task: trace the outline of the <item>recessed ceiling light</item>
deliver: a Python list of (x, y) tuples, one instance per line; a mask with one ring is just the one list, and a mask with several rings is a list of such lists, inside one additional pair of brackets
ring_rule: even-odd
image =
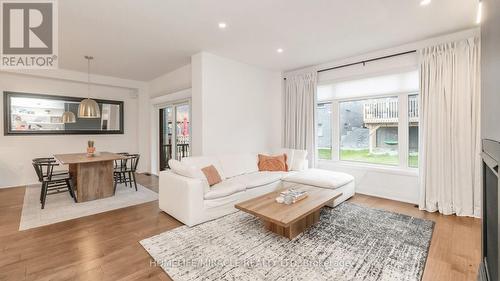
[(431, 0), (422, 0), (420, 3), (421, 6), (425, 6), (430, 4), (431, 2)]
[(220, 22), (219, 24), (218, 22), (218, 27), (221, 29), (225, 29), (227, 26), (228, 25), (224, 22)]
[(483, 5), (482, 1), (479, 1), (479, 3), (477, 13), (476, 24), (480, 24), (482, 20), (482, 13)]
[(281, 48), (279, 48), (275, 51), (278, 53), (283, 53), (284, 50)]

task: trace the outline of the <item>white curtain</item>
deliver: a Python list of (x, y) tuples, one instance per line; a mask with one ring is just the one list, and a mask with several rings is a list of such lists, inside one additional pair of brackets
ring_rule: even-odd
[(284, 109), (284, 146), (288, 148), (297, 149), (306, 149), (308, 152), (309, 165), (314, 165), (315, 161), (315, 106), (317, 87), (317, 72), (314, 72), (287, 77), (285, 84)]
[(478, 37), (465, 40), (426, 48), (420, 51), (420, 73), (421, 93), (420, 97), (421, 111), (420, 138), (421, 144), (420, 151), (420, 209), (432, 212), (437, 211), (446, 215), (455, 214), (461, 216), (481, 217), (481, 205), (480, 188), (481, 184), (480, 133), (480, 43)]

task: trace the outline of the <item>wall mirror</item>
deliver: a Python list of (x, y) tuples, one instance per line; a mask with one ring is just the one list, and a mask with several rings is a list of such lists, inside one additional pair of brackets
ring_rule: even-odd
[[(85, 98), (34, 94), (10, 92), (4, 92), (4, 135), (23, 135), (46, 134), (123, 134), (124, 130), (124, 116), (123, 101), (93, 99), (98, 103), (101, 114), (99, 118), (79, 118), (78, 114), (79, 102)], [(76, 118), (73, 123), (63, 122), (63, 113), (72, 112)]]

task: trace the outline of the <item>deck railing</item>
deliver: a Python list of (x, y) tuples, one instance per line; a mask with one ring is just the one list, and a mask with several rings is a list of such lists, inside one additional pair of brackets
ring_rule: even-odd
[[(364, 113), (363, 117), (364, 123), (399, 123), (399, 103), (397, 98), (391, 98), (389, 99), (377, 99), (365, 102), (364, 107)], [(418, 96), (409, 96), (408, 113), (409, 122), (418, 122), (419, 117)]]
[(409, 115), (409, 122), (418, 122), (419, 120), (419, 106), (418, 97), (416, 96), (409, 96), (409, 105), (408, 109)]

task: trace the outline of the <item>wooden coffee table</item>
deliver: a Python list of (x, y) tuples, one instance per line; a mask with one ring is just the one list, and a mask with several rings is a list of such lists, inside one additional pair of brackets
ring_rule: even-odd
[(296, 185), (294, 189), (304, 190), (308, 190), (308, 197), (290, 205), (277, 203), (275, 200), (283, 190), (273, 192), (236, 204), (235, 208), (251, 214), (259, 218), (264, 222), (266, 229), (290, 239), (292, 239), (314, 224), (319, 221), (320, 213), (321, 208), (333, 200), (341, 196), (341, 192), (334, 190), (301, 185)]

